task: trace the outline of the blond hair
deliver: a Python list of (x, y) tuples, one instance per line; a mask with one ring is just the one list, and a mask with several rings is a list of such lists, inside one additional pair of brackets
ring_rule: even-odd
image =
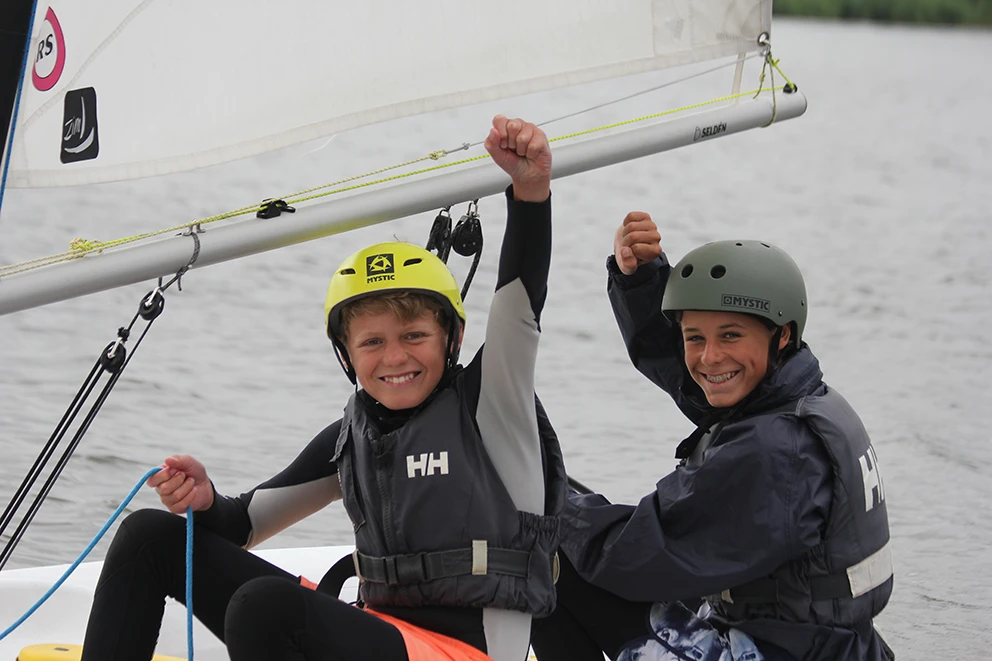
[(409, 321), (417, 318), (429, 310), (443, 331), (447, 332), (448, 312), (444, 305), (431, 295), (412, 291), (389, 291), (383, 293), (362, 297), (345, 305), (341, 311), (341, 341), (347, 341), (351, 321), (360, 316), (368, 314), (375, 315), (390, 313), (403, 321)]

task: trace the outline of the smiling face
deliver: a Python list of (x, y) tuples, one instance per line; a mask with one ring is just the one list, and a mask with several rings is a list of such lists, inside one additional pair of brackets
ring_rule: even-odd
[(390, 311), (360, 314), (349, 322), (345, 345), (358, 382), (367, 393), (384, 406), (392, 410), (398, 410), (417, 407), (432, 393), (444, 373), (446, 354), (446, 335), (432, 311), (426, 310), (412, 319), (404, 319)]
[[(754, 316), (728, 312), (686, 310), (682, 312), (681, 323), (685, 352), (686, 366), (692, 378), (702, 389), (709, 403), (715, 407), (729, 407), (735, 405), (755, 388), (767, 373), (769, 348), (773, 332)], [(791, 327), (785, 326), (779, 342), (780, 351), (786, 346), (791, 335)]]

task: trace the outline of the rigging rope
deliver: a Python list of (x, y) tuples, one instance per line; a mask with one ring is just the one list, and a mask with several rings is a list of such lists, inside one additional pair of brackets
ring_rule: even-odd
[[(288, 204), (295, 204), (434, 172), (443, 169), (462, 165), (489, 158), (488, 154), (479, 155), (354, 184), (352, 182), (431, 160), (436, 161), (458, 151), (462, 151), (480, 145), (482, 141), (473, 143), (464, 143), (459, 147), (435, 150), (424, 156), (281, 196), (271, 196), (266, 200), (280, 200)], [(249, 214), (257, 214), (268, 203), (264, 201), (211, 216), (162, 229), (107, 241), (95, 241), (78, 238), (73, 240), (68, 251), (0, 267), (0, 278), (79, 258), (93, 252), (98, 252), (142, 240)], [(767, 89), (763, 87), (764, 67), (771, 67), (785, 78), (787, 85), (779, 90), (791, 91), (795, 87), (778, 66), (778, 60), (771, 60), (770, 48), (746, 58), (763, 57), (765, 61), (758, 89), (724, 96), (705, 101), (551, 138), (550, 142), (566, 140), (628, 125), (672, 115), (706, 106), (758, 95), (769, 92), (773, 95), (773, 122), (775, 110), (775, 87)], [(726, 67), (737, 66), (738, 60), (656, 86), (652, 87), (615, 100), (540, 123), (543, 126), (661, 89)]]
[[(128, 325), (118, 329), (117, 339), (109, 344), (101, 353), (58, 424), (0, 517), (0, 536), (6, 530), (78, 415), (99, 381), (108, 372), (110, 376), (25, 514), (23, 518), (0, 554), (0, 570), (6, 564), (39, 509), (61, 475), (69, 460), (143, 340), (155, 319), (163, 312), (165, 302), (164, 293), (173, 283), (181, 289), (181, 278), (195, 262), (199, 254), (200, 241), (196, 234), (190, 234), (194, 241), (194, 250), (189, 262), (164, 285), (160, 279), (157, 287), (142, 298), (137, 311)], [(129, 355), (124, 345), (129, 338), (139, 318), (147, 322)]]

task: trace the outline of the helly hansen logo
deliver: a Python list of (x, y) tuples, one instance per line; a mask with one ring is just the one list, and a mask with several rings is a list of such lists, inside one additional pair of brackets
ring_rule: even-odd
[(441, 475), (448, 475), (448, 454), (445, 450), (436, 455), (433, 453), (424, 453), (417, 455), (409, 455), (406, 457), (408, 478), (413, 478), (418, 476), (418, 472), (421, 476), (433, 476), (437, 470)]
[(864, 486), (866, 512), (871, 510), (876, 504), (880, 504), (884, 499), (884, 490), (880, 475), (877, 466), (877, 460), (873, 448), (869, 446), (867, 453), (859, 458), (859, 463), (861, 468)]
[(750, 310), (756, 310), (764, 312), (770, 312), (770, 301), (744, 296), (725, 294), (721, 298), (721, 307), (732, 307)]

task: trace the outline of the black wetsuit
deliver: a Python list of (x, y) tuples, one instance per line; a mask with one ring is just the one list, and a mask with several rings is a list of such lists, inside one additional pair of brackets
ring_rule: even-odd
[[(246, 550), (338, 499), (342, 492), (332, 458), (340, 428), (340, 419), (320, 432), (284, 471), (239, 497), (217, 496), (211, 509), (195, 514), (193, 613), (228, 646), (231, 657), (240, 661), (298, 658), (344, 661), (404, 661), (408, 656), (397, 628), (331, 596), (301, 586), (298, 579)], [(488, 454), (518, 509), (543, 514), (545, 495), (540, 439), (537, 434), (535, 399), (532, 394), (540, 316), (546, 296), (551, 244), (550, 203), (514, 202), (508, 190), (508, 218), (484, 346), (465, 370), (477, 370), (474, 417)], [(184, 602), (184, 518), (162, 511), (145, 509), (128, 517), (115, 535), (97, 586), (84, 644), (83, 661), (140, 661), (152, 658), (167, 595)], [(408, 622), (462, 640), (500, 661), (519, 661), (527, 655), (531, 616), (515, 611), (439, 607), (378, 609)], [(365, 396), (362, 403), (385, 426), (402, 425), (404, 414), (393, 415)]]

